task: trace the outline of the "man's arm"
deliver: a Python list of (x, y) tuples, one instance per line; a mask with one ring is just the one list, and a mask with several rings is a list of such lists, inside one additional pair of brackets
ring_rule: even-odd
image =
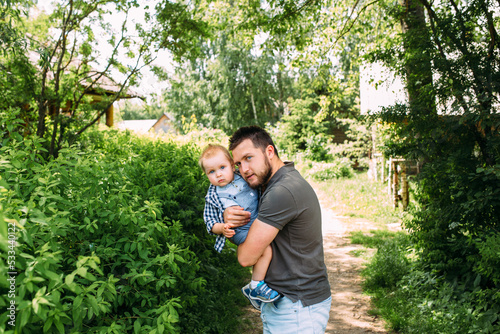
[(245, 267), (254, 265), (262, 255), (265, 250), (275, 238), (279, 231), (279, 229), (256, 219), (250, 228), (245, 242), (239, 245), (237, 250), (239, 263)]

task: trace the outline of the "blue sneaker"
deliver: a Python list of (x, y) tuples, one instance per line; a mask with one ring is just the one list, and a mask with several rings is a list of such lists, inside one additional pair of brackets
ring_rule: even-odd
[(251, 290), (250, 283), (246, 285), (241, 289), (243, 294), (250, 302), (252, 306), (256, 309), (260, 311), (261, 310), (262, 302), (262, 301), (254, 299), (253, 300), (250, 296), (250, 293), (253, 291)]
[(251, 299), (260, 301), (264, 303), (267, 303), (272, 302), (276, 300), (280, 297), (280, 294), (276, 291), (270, 288), (264, 281), (260, 281), (257, 287), (254, 289), (250, 291), (250, 297)]

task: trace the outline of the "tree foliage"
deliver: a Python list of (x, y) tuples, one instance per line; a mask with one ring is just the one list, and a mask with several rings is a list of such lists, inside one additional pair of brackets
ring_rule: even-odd
[[(460, 221), (467, 222), (464, 233), (484, 233), (485, 229), (498, 230), (497, 214), (498, 202), (486, 199), (475, 210), (472, 200), (480, 194), (488, 194), (489, 184), (496, 184), (500, 142), (499, 128), (500, 120), (495, 106), (499, 104), (500, 90), (498, 83), (500, 78), (499, 47), (497, 36), (498, 17), (494, 18), (493, 3), (482, 1), (459, 4), (450, 1), (451, 8), (430, 4), (425, 1), (421, 3), (425, 8), (428, 21), (425, 27), (432, 44), (424, 51), (428, 55), (434, 76), (431, 95), (421, 95), (418, 99), (432, 99), (435, 95), (438, 114), (419, 110), (404, 106), (396, 106), (389, 109), (382, 115), (383, 119), (393, 124), (402, 142), (393, 142), (390, 147), (393, 153), (423, 159), (429, 163), (423, 179), (429, 182), (424, 186), (429, 202), (425, 201), (426, 205), (435, 206), (467, 204), (469, 210), (451, 213), (455, 218), (444, 218), (449, 224)], [(407, 49), (395, 54), (400, 58), (399, 67), (402, 72), (407, 63), (421, 56), (408, 43)], [(439, 228), (445, 234), (455, 234), (452, 230)], [(390, 52), (394, 54), (396, 50), (392, 49), (380, 54), (385, 57)], [(401, 37), (412, 39), (408, 31)], [(477, 220), (477, 225), (471, 222)], [(469, 218), (467, 212), (472, 214)]]
[(156, 101), (153, 100), (149, 103), (136, 103), (125, 101), (119, 104), (119, 116), (123, 120), (138, 120), (157, 119), (161, 117), (164, 113), (166, 109), (164, 109), (160, 106), (156, 105)]
[(256, 124), (263, 125), (267, 122), (277, 120), (283, 113), (284, 100), (290, 93), (289, 79), (286, 73), (276, 74), (273, 68), (281, 66), (275, 56), (274, 51), (270, 50), (261, 53), (255, 43), (253, 34), (234, 30), (242, 21), (245, 9), (240, 3), (229, 4), (220, 1), (205, 4), (207, 17), (214, 28), (210, 41), (200, 41), (199, 47), (203, 52), (197, 59), (184, 63), (177, 68), (176, 75), (170, 80), (171, 86), (164, 94), (163, 98), (169, 111), (176, 116), (178, 122), (193, 115), (202, 125), (212, 128), (218, 128), (230, 133), (243, 124)]
[[(195, 19), (191, 9), (182, 5), (172, 4), (168, 7), (158, 5), (156, 16), (146, 13), (146, 21), (132, 17), (139, 7), (138, 1), (105, 1), (68, 0), (54, 2), (48, 13), (40, 12), (35, 17), (29, 17), (28, 12), (19, 10), (21, 4), (12, 2), (12, 6), (2, 6), (2, 14), (15, 13), (8, 21), (2, 21), (1, 29), (6, 32), (1, 39), (11, 52), (4, 53), (0, 63), (3, 69), (0, 76), (2, 87), (1, 108), (18, 108), (25, 122), (22, 126), (24, 133), (36, 133), (39, 137), (49, 139), (46, 143), (49, 155), (55, 156), (66, 143), (70, 144), (87, 129), (100, 121), (116, 100), (135, 95), (130, 89), (138, 84), (142, 68), (150, 65), (156, 59), (158, 49), (169, 49), (175, 57), (193, 55), (196, 50), (192, 49), (193, 41), (197, 42), (198, 37), (207, 35), (202, 21)], [(162, 29), (154, 24), (156, 17), (162, 22)], [(10, 134), (11, 130), (4, 131), (4, 137)]]
[[(498, 269), (489, 266), (498, 261), (500, 255), (485, 251), (500, 234), (500, 176), (499, 169), (500, 147), (500, 118), (498, 112), (500, 93), (500, 58), (498, 3), (484, 0), (463, 2), (447, 1), (429, 3), (424, 0), (412, 1), (407, 7), (394, 6), (386, 8), (395, 20), (402, 20), (404, 28), (394, 40), (401, 41), (371, 54), (372, 59), (381, 59), (394, 68), (405, 78), (410, 99), (408, 105), (396, 105), (386, 109), (379, 118), (392, 128), (393, 138), (386, 143), (386, 154), (399, 155), (424, 162), (424, 166), (418, 179), (417, 204), (406, 224), (419, 251), (420, 269), (444, 283), (439, 285), (443, 290), (431, 292), (437, 299), (443, 293), (455, 300), (472, 300), (469, 306), (475, 318), (472, 328), (482, 328), (488, 333), (498, 331), (496, 318), (490, 315), (498, 314)], [(413, 11), (417, 6), (420, 12), (416, 23)], [(470, 324), (464, 324), (462, 328), (464, 332)]]
[[(334, 19), (328, 19), (323, 10), (331, 10), (330, 4), (321, 5), (322, 11), (316, 9), (317, 1), (291, 2), (280, 3), (272, 1), (265, 4), (255, 1), (211, 1), (206, 3), (200, 2), (198, 7), (205, 11), (213, 28), (210, 40), (200, 44), (203, 52), (197, 59), (180, 67), (163, 97), (169, 110), (176, 116), (178, 122), (193, 115), (203, 126), (219, 128), (229, 133), (242, 125), (255, 124), (263, 126), (268, 122), (274, 124), (289, 112), (288, 104), (295, 100), (312, 97), (321, 101), (322, 107), (311, 112), (322, 114), (317, 120), (325, 129), (329, 129), (329, 123), (341, 114), (345, 117), (351, 117), (359, 112), (359, 66), (356, 59), (359, 36), (350, 38), (345, 49), (331, 50), (331, 43), (327, 46), (324, 41), (333, 37), (327, 27)], [(334, 64), (329, 60), (338, 56), (339, 62)], [(315, 49), (314, 42), (321, 46)], [(329, 33), (321, 33), (325, 28)]]

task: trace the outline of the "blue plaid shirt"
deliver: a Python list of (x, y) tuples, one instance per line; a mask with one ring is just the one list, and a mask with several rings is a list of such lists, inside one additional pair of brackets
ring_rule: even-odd
[[(224, 223), (223, 213), (224, 209), (222, 204), (216, 191), (216, 186), (210, 185), (205, 198), (204, 219), (208, 233), (212, 235), (216, 235), (211, 231), (215, 223)], [(223, 234), (219, 234), (221, 235), (217, 235), (214, 247), (217, 252), (221, 252), (225, 244), (226, 239)]]

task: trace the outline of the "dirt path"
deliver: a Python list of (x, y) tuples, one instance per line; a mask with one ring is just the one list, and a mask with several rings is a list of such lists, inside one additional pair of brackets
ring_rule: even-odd
[[(330, 317), (326, 332), (328, 334), (389, 333), (385, 330), (383, 321), (379, 318), (369, 314), (370, 304), (370, 297), (363, 294), (361, 284), (360, 271), (366, 261), (362, 255), (357, 257), (352, 253), (366, 249), (362, 246), (350, 244), (348, 237), (350, 231), (369, 231), (377, 228), (373, 223), (367, 220), (348, 217), (337, 216), (331, 209), (326, 208), (321, 199), (323, 195), (317, 192), (322, 206), (323, 231), (325, 259), (332, 291), (332, 307), (330, 313)], [(248, 328), (242, 333), (249, 334), (262, 333), (262, 326), (260, 318), (260, 313), (249, 306), (246, 318)], [(397, 225), (391, 228), (398, 229)]]
[(370, 231), (376, 227), (370, 222), (365, 220), (337, 216), (331, 210), (323, 209), (323, 228), (325, 259), (332, 291), (332, 306), (326, 333), (335, 334), (387, 333), (383, 321), (375, 316), (369, 314), (370, 304), (370, 297), (363, 294), (361, 284), (360, 271), (365, 260), (362, 256), (355, 257), (354, 252), (364, 250), (362, 246), (352, 245), (347, 237), (349, 232), (357, 230)]

